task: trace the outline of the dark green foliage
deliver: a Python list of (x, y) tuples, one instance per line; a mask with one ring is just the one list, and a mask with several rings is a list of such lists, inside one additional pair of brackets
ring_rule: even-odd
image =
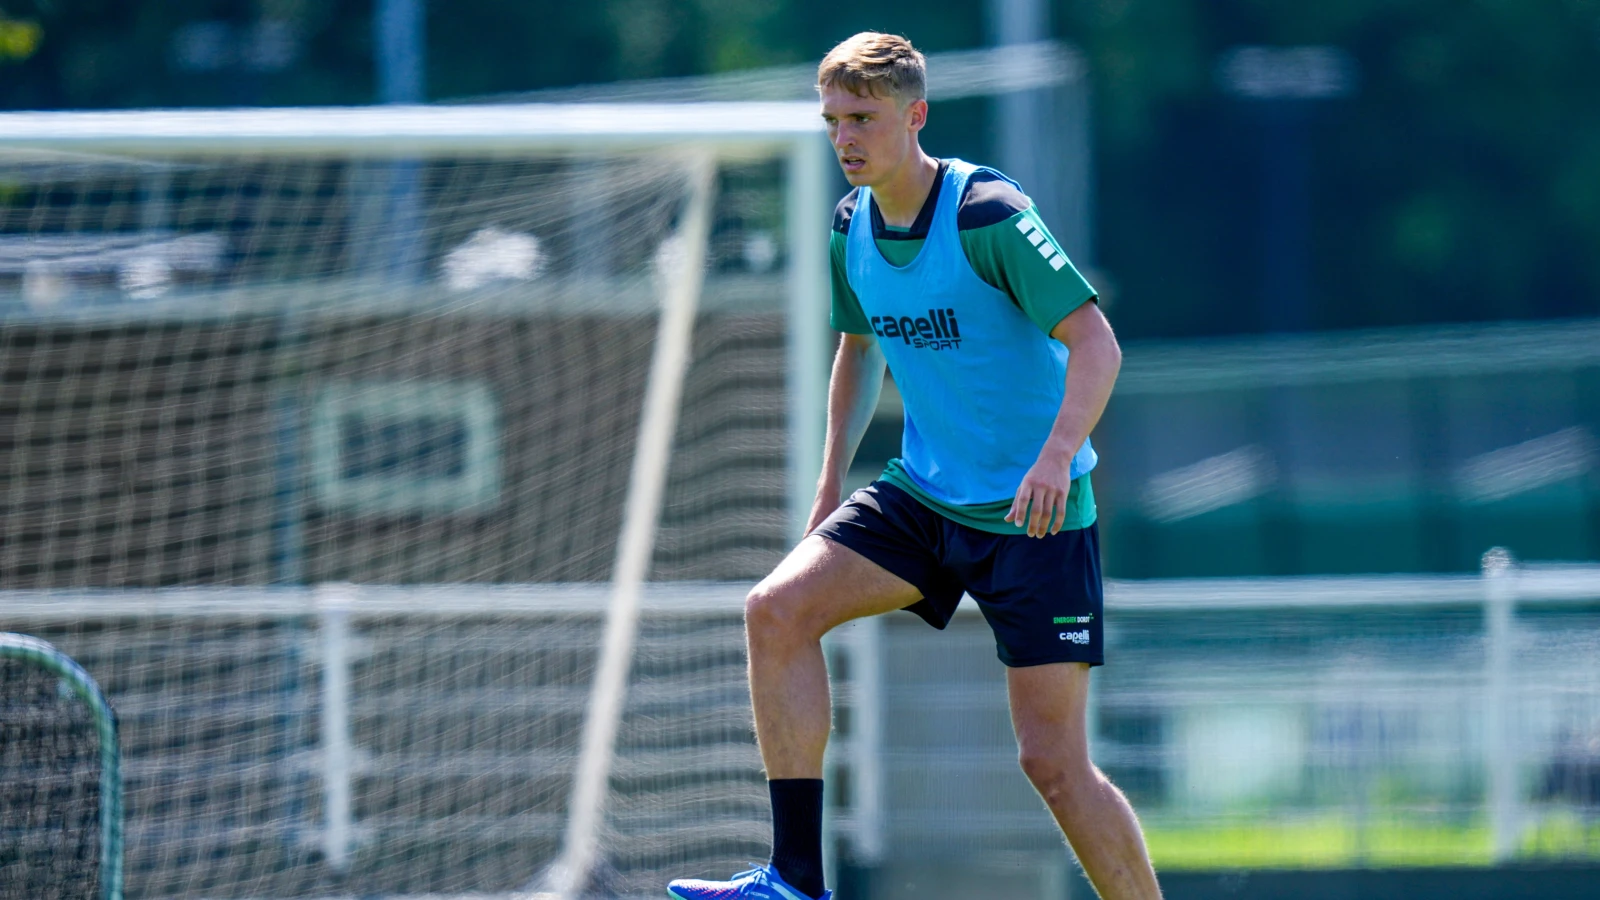
[[(1214, 74), (1219, 53), (1240, 44), (1330, 44), (1348, 50), (1361, 68), (1356, 95), (1305, 109), (1310, 137), (1311, 257), (1309, 327), (1342, 328), (1453, 321), (1600, 315), (1600, 0), (1352, 0), (1310, 5), (1252, 0), (1058, 0), (1053, 7), (1053, 32), (1085, 49), (1095, 80), (1098, 260), (1118, 327), (1127, 337), (1200, 335), (1261, 330), (1263, 110), (1220, 91)], [(4, 0), (5, 17), (39, 23), (44, 37), (31, 58), (0, 64), (0, 108), (105, 108), (184, 105), (364, 103), (373, 97), (371, 17), (375, 0), (178, 0), (132, 3), (115, 0)], [(878, 0), (842, 6), (781, 0), (608, 0), (591, 3), (428, 0), (427, 95), (436, 99), (630, 78), (673, 76), (817, 59), (834, 42), (864, 27), (899, 31), (930, 51), (971, 47), (985, 43), (984, 3)], [(286, 22), (296, 37), (294, 63), (264, 72), (237, 65), (197, 73), (177, 65), (177, 34), (193, 22), (219, 22), (241, 34), (265, 19)], [(984, 158), (987, 114), (979, 100), (938, 105), (926, 137), (933, 152)]]
[(1261, 110), (1223, 95), (1213, 77), (1217, 55), (1235, 44), (1329, 44), (1346, 49), (1361, 67), (1358, 93), (1311, 109), (1312, 327), (1342, 328), (1600, 314), (1600, 3), (1586, 0), (1494, 1), (1356, 0), (1310, 5), (1247, 0), (1079, 0), (1058, 5), (1062, 31), (1091, 55), (1098, 109), (1102, 265), (1122, 287), (1117, 324), (1132, 337), (1256, 331), (1259, 274)]

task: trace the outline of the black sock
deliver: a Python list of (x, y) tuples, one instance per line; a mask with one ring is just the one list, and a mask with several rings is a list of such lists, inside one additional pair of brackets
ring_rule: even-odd
[(776, 779), (769, 782), (774, 828), (774, 845), (770, 863), (787, 883), (813, 898), (819, 898), (825, 890), (822, 856), (823, 781), (819, 779)]

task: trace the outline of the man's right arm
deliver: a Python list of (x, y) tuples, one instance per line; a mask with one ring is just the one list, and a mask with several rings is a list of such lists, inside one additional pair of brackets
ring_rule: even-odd
[(876, 408), (886, 364), (869, 321), (847, 276), (848, 236), (859, 193), (858, 189), (847, 194), (836, 206), (829, 246), (831, 277), (830, 325), (841, 334), (830, 380), (823, 466), (805, 533), (809, 533), (840, 505), (844, 479)]
[(843, 333), (832, 368), (829, 390), (826, 437), (822, 470), (818, 481), (816, 497), (806, 527), (807, 535), (840, 505), (845, 476), (876, 409), (886, 366), (884, 356), (872, 334)]

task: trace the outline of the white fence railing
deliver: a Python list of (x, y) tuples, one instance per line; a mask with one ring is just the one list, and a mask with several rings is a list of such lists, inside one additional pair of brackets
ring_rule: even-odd
[[(225, 896), (247, 883), (255, 894), (314, 894), (355, 878), (376, 891), (511, 890), (554, 854), (608, 585), (339, 586), (337, 604), (316, 588), (13, 592), (0, 596), (0, 628), (42, 634), (93, 671), (125, 722), (130, 895)], [(1399, 821), (1486, 832), (1487, 847), (1467, 861), (1503, 861), (1527, 853), (1528, 836), (1550, 821), (1574, 817), (1579, 841), (1555, 852), (1594, 858), (1599, 799), (1584, 794), (1585, 772), (1600, 773), (1600, 566), (1518, 567), (1491, 553), (1481, 575), (1194, 580), (1108, 584), (1108, 666), (1096, 674), (1093, 741), (1097, 760), (1135, 799), (1158, 855), (1181, 839), (1246, 822), (1287, 831), (1337, 819), (1359, 834), (1346, 862), (1383, 864), (1385, 828)], [(870, 864), (982, 849), (995, 861), (1059, 855), (1060, 840), (1017, 769), (999, 667), (987, 628), (970, 602), (944, 634), (903, 615), (850, 624), (829, 639), (840, 725), (829, 755), (833, 835), (854, 861)], [(742, 584), (671, 583), (646, 587), (640, 647), (614, 787), (633, 794), (612, 812), (621, 883), (645, 885), (685, 861), (679, 845), (697, 843), (709, 859), (765, 853), (765, 797), (743, 681)]]
[[(1600, 785), (1600, 565), (1514, 566), (1504, 552), (1491, 551), (1479, 576), (1377, 576), (1167, 580), (1107, 584), (1108, 665), (1096, 674), (1091, 729), (1096, 761), (1131, 793), (1157, 849), (1180, 866), (1248, 864), (1489, 863), (1530, 853), (1559, 858), (1600, 858), (1600, 801), (1590, 784)], [(1003, 686), (987, 627), (969, 602), (943, 635), (902, 616), (848, 626), (834, 638), (849, 683), (835, 695), (852, 707), (833, 749), (834, 769), (851, 784), (836, 826), (858, 860), (870, 864), (974, 852), (1045, 856), (1058, 852), (1059, 838), (1017, 769)], [(1205, 834), (1252, 830), (1266, 842), (1297, 830), (1328, 845), (1328, 830), (1350, 832), (1344, 851), (1284, 844), (1263, 857), (1227, 856), (1238, 848)], [(1570, 821), (1555, 845), (1528, 846), (1540, 829)], [(962, 783), (984, 785), (965, 798)]]

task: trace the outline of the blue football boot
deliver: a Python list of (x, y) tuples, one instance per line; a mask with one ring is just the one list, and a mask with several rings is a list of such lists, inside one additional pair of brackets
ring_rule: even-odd
[(727, 881), (705, 881), (697, 879), (680, 879), (670, 882), (667, 889), (668, 895), (676, 900), (831, 900), (832, 892), (827, 890), (818, 898), (812, 898), (785, 882), (774, 867), (759, 866), (737, 874)]

